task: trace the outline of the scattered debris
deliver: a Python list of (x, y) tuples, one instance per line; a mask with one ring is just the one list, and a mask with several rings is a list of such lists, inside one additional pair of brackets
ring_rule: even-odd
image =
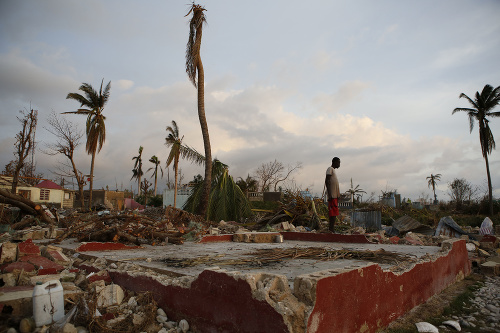
[(435, 234), (436, 236), (441, 235), (452, 237), (460, 238), (463, 235), (468, 235), (466, 232), (461, 229), (459, 225), (455, 222), (451, 216), (446, 216), (448, 217), (443, 217), (439, 222)]
[(273, 249), (260, 249), (255, 252), (244, 254), (252, 258), (244, 259), (223, 259), (224, 255), (209, 256), (209, 255), (192, 258), (166, 258), (162, 260), (168, 265), (174, 267), (185, 267), (194, 266), (202, 264), (209, 266), (222, 266), (226, 265), (252, 267), (259, 267), (279, 263), (285, 260), (302, 259), (312, 259), (316, 261), (327, 261), (345, 259), (355, 259), (371, 261), (379, 263), (396, 264), (404, 261), (410, 263), (417, 262), (413, 256), (386, 251), (383, 248), (375, 251), (358, 251), (343, 249), (341, 250), (329, 248), (311, 247), (306, 248), (296, 247), (298, 248), (286, 249), (277, 248)]
[(439, 333), (439, 332), (438, 328), (431, 324), (426, 322), (419, 322), (415, 324), (415, 325), (419, 333)]
[(489, 235), (493, 234), (493, 223), (489, 217), (486, 217), (483, 221), (480, 227), (479, 232), (480, 235)]

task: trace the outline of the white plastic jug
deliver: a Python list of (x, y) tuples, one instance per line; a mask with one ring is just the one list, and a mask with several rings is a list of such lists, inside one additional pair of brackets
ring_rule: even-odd
[(64, 317), (64, 303), (63, 288), (59, 280), (51, 280), (44, 283), (38, 282), (33, 291), (33, 314), (36, 326), (38, 327), (52, 323)]

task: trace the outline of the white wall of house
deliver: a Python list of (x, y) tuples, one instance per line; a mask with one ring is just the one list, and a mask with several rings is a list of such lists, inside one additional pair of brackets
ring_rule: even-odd
[[(190, 195), (191, 191), (191, 189), (178, 189), (176, 201), (176, 208), (182, 209), (182, 208), (186, 202)], [(164, 207), (170, 206), (174, 206), (174, 194), (175, 190), (173, 189), (165, 189), (163, 195), (163, 203)]]
[[(24, 192), (29, 192), (28, 198), (35, 203), (49, 206), (52, 204), (57, 205), (60, 207), (66, 207), (63, 203), (64, 197), (64, 190), (54, 189), (44, 189), (36, 187), (26, 186), (17, 186), (17, 193), (21, 194)], [(10, 192), (10, 187), (6, 186), (1, 186), (0, 188), (4, 188)], [(47, 192), (48, 190), (48, 199), (47, 196)]]
[(63, 190), (55, 189), (51, 189), (37, 188), (38, 190), (38, 195), (39, 196), (35, 197), (32, 196), (32, 201), (42, 204), (46, 205), (55, 204), (60, 205), (58, 206), (63, 207), (64, 192)]

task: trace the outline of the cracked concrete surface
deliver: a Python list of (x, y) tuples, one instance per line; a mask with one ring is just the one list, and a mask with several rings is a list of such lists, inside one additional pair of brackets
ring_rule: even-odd
[[(348, 308), (343, 315), (356, 314), (354, 318), (336, 318), (340, 330), (373, 332), (399, 316), (385, 301), (383, 293), (372, 291), (378, 284), (392, 295), (394, 304), (406, 312), (410, 308), (401, 306), (401, 302), (417, 303), (471, 272), (464, 260), (465, 242), (444, 242), (442, 247), (434, 246), (389, 245), (385, 244), (334, 243), (288, 240), (282, 243), (196, 243), (188, 242), (182, 245), (148, 246), (139, 249), (115, 251), (97, 251), (71, 254), (80, 261), (82, 267), (108, 270), (116, 282), (137, 291), (151, 289), (157, 293), (158, 302), (171, 318), (189, 318), (195, 330), (202, 332), (263, 332), (271, 330), (275, 332), (327, 332), (331, 328), (332, 314), (338, 313), (339, 306)], [(414, 260), (397, 264), (376, 264), (363, 260), (348, 259), (324, 261), (297, 258), (261, 266), (228, 264), (221, 267), (219, 259), (243, 260), (259, 249), (290, 249), (326, 247), (330, 249), (360, 251), (376, 251), (382, 249), (387, 252), (410, 255)], [(381, 302), (372, 313), (367, 315), (368, 321), (362, 322), (356, 317), (364, 297), (369, 302)], [(177, 267), (166, 262), (166, 259), (204, 258), (198, 264), (185, 267)], [(359, 294), (357, 290), (349, 290), (352, 299), (341, 290), (349, 287), (350, 280), (356, 280), (360, 287), (360, 292), (377, 295)], [(81, 244), (71, 240), (65, 240), (60, 246), (70, 253)], [(444, 265), (457, 266), (455, 259), (450, 257), (451, 250), (458, 256), (458, 269), (442, 271), (438, 267)], [(428, 276), (443, 278), (441, 283), (433, 283), (426, 276), (425, 270), (434, 272)], [(407, 293), (415, 293), (409, 302)], [(410, 286), (417, 285), (421, 290)]]

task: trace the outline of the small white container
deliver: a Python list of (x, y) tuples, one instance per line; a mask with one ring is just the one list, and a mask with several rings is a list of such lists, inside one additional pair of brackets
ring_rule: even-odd
[(59, 280), (51, 280), (44, 283), (38, 282), (33, 291), (33, 314), (36, 326), (39, 327), (50, 324), (64, 317), (64, 303), (63, 288)]

